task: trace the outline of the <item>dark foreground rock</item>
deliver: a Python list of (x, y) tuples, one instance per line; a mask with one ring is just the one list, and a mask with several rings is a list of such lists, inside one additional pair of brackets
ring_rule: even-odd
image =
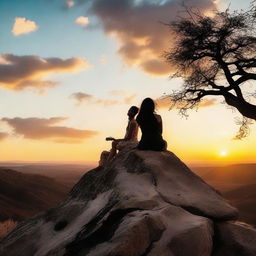
[(238, 256), (242, 255), (251, 256), (256, 256), (256, 234), (255, 230), (251, 226), (244, 223), (232, 222), (223, 222), (216, 225), (216, 234), (218, 234), (218, 246), (215, 250), (214, 256)]
[[(237, 218), (238, 212), (220, 194), (192, 172), (171, 152), (160, 152), (131, 150), (127, 152), (119, 153), (108, 167), (99, 167), (85, 174), (70, 192), (65, 201), (41, 215), (28, 220), (22, 223), (1, 241), (0, 250), (0, 256), (86, 256), (203, 256), (254, 255), (256, 246), (255, 241), (256, 232), (253, 228), (231, 221)], [(239, 255), (233, 247), (242, 248)], [(245, 241), (246, 234), (248, 239)]]

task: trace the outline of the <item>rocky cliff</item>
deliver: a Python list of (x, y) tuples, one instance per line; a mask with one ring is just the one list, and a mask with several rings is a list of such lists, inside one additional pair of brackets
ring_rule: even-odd
[(238, 212), (214, 189), (197, 176), (181, 161), (172, 153), (167, 151), (161, 152), (131, 150), (118, 154), (108, 167), (99, 167), (88, 172), (82, 178), (73, 188), (66, 199), (54, 208), (40, 215), (23, 222), (0, 242), (0, 256), (133, 256), (243, 256), (256, 255), (256, 232), (251, 226), (236, 222)]

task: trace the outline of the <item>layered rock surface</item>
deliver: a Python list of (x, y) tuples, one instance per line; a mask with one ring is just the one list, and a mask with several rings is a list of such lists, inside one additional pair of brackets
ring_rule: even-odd
[[(232, 251), (229, 247), (239, 248), (241, 256), (246, 255), (256, 255), (256, 231), (252, 228), (234, 221), (238, 216), (237, 210), (233, 207), (214, 189), (197, 176), (171, 152), (159, 152), (131, 150), (127, 152), (119, 153), (107, 168), (99, 167), (86, 173), (70, 192), (67, 198), (62, 203), (42, 214), (19, 224), (17, 228), (1, 241), (0, 250), (0, 256), (17, 256), (21, 255), (32, 256), (131, 256), (204, 256), (213, 255), (219, 256), (236, 255), (237, 250)], [(246, 234), (248, 238), (245, 242)]]

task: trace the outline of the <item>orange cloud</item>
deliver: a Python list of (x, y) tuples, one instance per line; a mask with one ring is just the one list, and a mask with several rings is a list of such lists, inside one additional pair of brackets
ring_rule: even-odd
[(141, 69), (146, 72), (153, 75), (160, 76), (168, 74), (173, 70), (171, 70), (171, 66), (166, 64), (166, 63), (161, 60), (153, 59), (155, 60), (144, 61), (146, 62), (141, 63)]
[(0, 86), (8, 89), (15, 90), (22, 90), (26, 88), (31, 88), (40, 90), (54, 86), (59, 82), (48, 80), (44, 78), (57, 73), (64, 73), (77, 72), (85, 69), (90, 66), (88, 62), (80, 58), (61, 59), (59, 58), (41, 58), (38, 56), (31, 55), (25, 56), (18, 56), (11, 54), (5, 54), (0, 57)]
[(89, 18), (84, 16), (79, 16), (81, 17), (78, 17), (75, 21), (76, 24), (82, 27), (83, 27), (87, 26), (90, 22), (89, 23)]
[(199, 107), (203, 108), (204, 107), (208, 107), (216, 105), (218, 102), (216, 99), (205, 99), (201, 101), (199, 105)]
[[(170, 109), (172, 107), (173, 103), (171, 99), (172, 98), (164, 97), (163, 98), (159, 98), (155, 100), (156, 106), (159, 109)], [(205, 99), (201, 101), (198, 106), (200, 108), (209, 107), (213, 106), (217, 104), (217, 100), (215, 99)], [(180, 108), (185, 102), (184, 103), (180, 102), (177, 107)]]
[(16, 17), (15, 20), (12, 30), (13, 35), (17, 36), (23, 34), (27, 34), (35, 31), (38, 30), (39, 27), (38, 26), (35, 22), (22, 17)]
[(114, 35), (117, 39), (120, 46), (118, 51), (126, 64), (136, 66), (144, 71), (153, 75), (164, 75), (169, 74), (174, 70), (171, 66), (165, 62), (164, 58), (162, 57), (163, 53), (169, 49), (172, 43), (171, 34), (168, 27), (161, 23), (168, 23), (177, 19), (183, 3), (195, 7), (204, 13), (207, 12), (212, 11), (216, 5), (214, 0), (194, 0), (186, 1), (182, 0), (170, 1), (149, 1), (123, 0), (122, 1), (116, 0), (94, 0), (93, 2), (91, 11), (101, 20), (103, 27), (106, 33)]
[(67, 119), (62, 117), (55, 117), (47, 119), (45, 118), (34, 118), (36, 117), (28, 118), (21, 118), (17, 117), (15, 118), (2, 118), (2, 121), (6, 122), (10, 126), (13, 128), (15, 134), (20, 135), (27, 139), (40, 140), (46, 139), (50, 139), (56, 142), (75, 143), (79, 142), (80, 144), (84, 140), (92, 137), (98, 134), (98, 131), (88, 130), (83, 130), (72, 128), (61, 126), (57, 126), (55, 125)]
[(9, 136), (9, 134), (4, 132), (0, 132), (0, 141), (1, 141), (5, 139)]

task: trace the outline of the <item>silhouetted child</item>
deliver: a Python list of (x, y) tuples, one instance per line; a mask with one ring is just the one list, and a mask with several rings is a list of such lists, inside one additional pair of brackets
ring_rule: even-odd
[(137, 136), (138, 134), (138, 126), (137, 122), (134, 118), (138, 112), (139, 109), (135, 106), (132, 106), (128, 111), (127, 116), (128, 114), (128, 124), (127, 126), (125, 135), (123, 139), (116, 139), (112, 137), (107, 137), (106, 140), (112, 140), (112, 147), (110, 151), (111, 152), (105, 151), (102, 152), (101, 157), (99, 164), (101, 166), (106, 164), (110, 162), (116, 154), (118, 150), (122, 150), (129, 147), (136, 147), (138, 142)]

